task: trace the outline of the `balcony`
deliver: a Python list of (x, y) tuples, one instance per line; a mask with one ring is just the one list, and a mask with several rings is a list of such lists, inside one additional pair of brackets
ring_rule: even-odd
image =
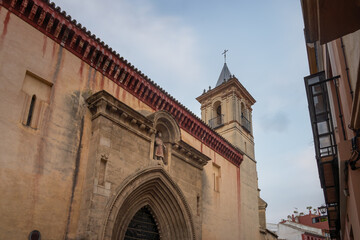
[(241, 118), (241, 124), (244, 129), (250, 133), (251, 133), (251, 123), (242, 113)]
[(223, 125), (224, 123), (224, 116), (223, 114), (219, 116), (209, 120), (209, 126), (213, 129), (217, 128)]
[(337, 152), (334, 134), (332, 117), (328, 92), (327, 82), (331, 79), (325, 79), (325, 75), (324, 71), (319, 73), (315, 74), (305, 77), (305, 83), (309, 107), (310, 118), (312, 123), (312, 126), (315, 148), (317, 160), (330, 157), (335, 158)]
[(304, 78), (309, 108), (309, 112), (311, 121), (317, 162), (321, 186), (324, 191), (324, 195), (327, 206), (328, 218), (330, 230), (333, 236), (335, 236), (339, 229), (338, 220), (339, 214), (339, 172), (337, 158), (337, 148), (335, 140), (331, 108), (331, 104), (328, 93), (329, 89), (328, 88), (332, 81), (339, 76), (327, 79), (325, 77), (325, 73), (324, 71), (306, 77)]

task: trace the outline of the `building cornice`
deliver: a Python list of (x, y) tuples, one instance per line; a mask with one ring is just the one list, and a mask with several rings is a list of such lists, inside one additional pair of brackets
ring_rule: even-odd
[(216, 95), (220, 93), (222, 93), (228, 89), (231, 89), (231, 86), (235, 87), (236, 91), (237, 92), (245, 98), (250, 104), (251, 107), (256, 101), (243, 85), (242, 85), (236, 77), (233, 77), (226, 82), (204, 93), (200, 96), (196, 98), (201, 104), (204, 100)]
[(155, 111), (165, 110), (175, 118), (181, 128), (206, 145), (235, 165), (239, 166), (243, 159), (242, 154), (231, 144), (208, 126), (193, 113), (145, 75), (98, 38), (84, 27), (73, 19), (53, 3), (51, 3), (47, 0), (0, 0), (0, 5), (6, 8), (11, 12), (62, 46), (121, 87), (148, 105)]

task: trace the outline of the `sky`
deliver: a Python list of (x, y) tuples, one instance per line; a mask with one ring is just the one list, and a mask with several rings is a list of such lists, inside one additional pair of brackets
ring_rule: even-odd
[(54, 0), (55, 4), (79, 22), (137, 68), (159, 85), (194, 113), (200, 117), (200, 105), (195, 98), (201, 95), (204, 89), (214, 88), (224, 63), (222, 52), (227, 49), (227, 64), (231, 73), (235, 75), (257, 101), (253, 107), (253, 127), (260, 195), (268, 204), (266, 215), (267, 222), (276, 223), (284, 219), (296, 209), (300, 212), (306, 212), (306, 206), (318, 207), (325, 204), (318, 175), (303, 78), (309, 74), (303, 30), (303, 20), (301, 11), (300, 0), (127, 0)]

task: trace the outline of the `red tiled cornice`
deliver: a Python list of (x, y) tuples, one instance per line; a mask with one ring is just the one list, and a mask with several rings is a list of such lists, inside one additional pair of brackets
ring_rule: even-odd
[(241, 164), (243, 157), (241, 153), (225, 139), (215, 132), (194, 114), (136, 68), (112, 49), (84, 27), (78, 23), (53, 3), (45, 0), (0, 0), (0, 4), (19, 17), (46, 35), (104, 75), (133, 95), (147, 104), (156, 111), (160, 110), (164, 110), (170, 113), (176, 120), (181, 128), (205, 144), (238, 167)]

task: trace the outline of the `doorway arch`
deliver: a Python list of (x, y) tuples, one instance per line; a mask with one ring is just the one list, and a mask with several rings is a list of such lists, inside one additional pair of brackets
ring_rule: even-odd
[(151, 210), (150, 206), (147, 205), (138, 210), (134, 216), (131, 220), (126, 230), (124, 240), (138, 239), (149, 240), (160, 240), (160, 236), (158, 227), (154, 217)]
[(144, 208), (147, 208), (155, 222), (157, 230), (159, 234), (159, 239), (190, 240), (195, 240), (195, 233), (192, 215), (188, 204), (181, 190), (162, 167), (151, 167), (138, 172), (126, 180), (118, 190), (116, 195), (111, 203), (108, 207), (108, 216), (104, 224), (103, 239), (110, 240), (120, 240), (124, 239), (128, 227), (137, 212)]

